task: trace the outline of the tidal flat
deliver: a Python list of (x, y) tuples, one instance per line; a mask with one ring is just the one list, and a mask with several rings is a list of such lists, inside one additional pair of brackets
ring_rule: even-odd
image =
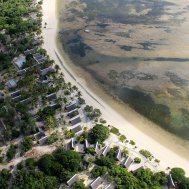
[(154, 122), (166, 130), (184, 139), (189, 140), (189, 49), (189, 34), (188, 30), (189, 26), (189, 2), (183, 0), (179, 1), (173, 0), (162, 1), (156, 0), (149, 1), (145, 0), (69, 0), (65, 2), (65, 8), (61, 15), (61, 28), (60, 35), (63, 48), (74, 64), (81, 67), (91, 74), (110, 94), (117, 97), (127, 105)]

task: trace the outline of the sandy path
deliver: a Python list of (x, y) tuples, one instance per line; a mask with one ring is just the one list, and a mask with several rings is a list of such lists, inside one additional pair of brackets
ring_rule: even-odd
[[(134, 140), (140, 148), (146, 149), (152, 152), (155, 157), (161, 160), (161, 164), (162, 168), (170, 167), (174, 167), (178, 166), (184, 168), (188, 176), (189, 174), (189, 160), (187, 160), (177, 154), (169, 149), (165, 147), (143, 132), (130, 123), (123, 117), (119, 114), (111, 107), (103, 101), (100, 97), (95, 94), (87, 87), (86, 82), (83, 82), (82, 79), (78, 78), (74, 72), (70, 68), (68, 65), (66, 65), (63, 58), (59, 52), (56, 41), (58, 21), (58, 17), (56, 14), (56, 4), (58, 0), (43, 0), (43, 27), (45, 22), (47, 22), (47, 28), (43, 28), (42, 32), (44, 39), (44, 47), (47, 51), (50, 57), (50, 58), (54, 59), (56, 63), (60, 65), (65, 76), (65, 79), (78, 87), (81, 91), (86, 101), (86, 103), (100, 109), (102, 113), (103, 118), (111, 125), (115, 125), (118, 129), (130, 139)], [(158, 139), (161, 140), (161, 138)]]

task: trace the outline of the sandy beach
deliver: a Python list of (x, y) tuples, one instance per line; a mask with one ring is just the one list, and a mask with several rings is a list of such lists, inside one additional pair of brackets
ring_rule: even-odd
[[(97, 94), (93, 92), (94, 86), (89, 82), (83, 78), (79, 77), (77, 74), (63, 57), (62, 54), (57, 45), (58, 19), (59, 19), (56, 5), (60, 3), (61, 0), (44, 0), (43, 3), (43, 25), (42, 34), (44, 38), (44, 42), (43, 46), (47, 51), (51, 59), (55, 60), (56, 64), (58, 64), (64, 74), (66, 81), (70, 81), (72, 84), (77, 86), (82, 93), (86, 103), (100, 109), (102, 113), (102, 117), (106, 120), (108, 124), (113, 125), (119, 129), (122, 134), (126, 135), (128, 139), (134, 140), (139, 148), (149, 150), (154, 156), (156, 158), (161, 160), (160, 164), (163, 170), (167, 167), (181, 167), (185, 169), (187, 175), (189, 175), (189, 161), (188, 150), (181, 146), (182, 141), (178, 144), (176, 139), (169, 134), (166, 135), (162, 129), (152, 126), (151, 128), (145, 127), (145, 123), (148, 124), (148, 121), (144, 120), (140, 122), (143, 119), (138, 119), (137, 114), (135, 122), (139, 126), (135, 126), (127, 117), (132, 114), (131, 118), (134, 119), (134, 112), (131, 112), (126, 116), (123, 114), (118, 113), (119, 106), (115, 105), (111, 103), (111, 106), (108, 102), (110, 98), (103, 94), (99, 93)], [(48, 27), (44, 28), (44, 27), (46, 21)], [(88, 88), (91, 84), (92, 88)], [(124, 111), (121, 108), (120, 111)], [(169, 138), (165, 137), (169, 135)]]

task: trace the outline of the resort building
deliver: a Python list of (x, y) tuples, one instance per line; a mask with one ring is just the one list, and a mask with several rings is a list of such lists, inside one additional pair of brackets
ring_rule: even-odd
[(41, 64), (45, 62), (45, 60), (44, 56), (38, 53), (34, 54), (33, 53), (33, 57), (35, 61), (39, 64)]
[(24, 104), (31, 102), (32, 101), (32, 97), (28, 97), (28, 98), (21, 100), (20, 103), (26, 103)]
[(69, 118), (72, 118), (78, 115), (79, 113), (77, 109), (76, 109), (72, 111), (67, 114), (68, 117), (69, 115)]
[(45, 134), (43, 132), (39, 132), (34, 135), (34, 136), (36, 140), (40, 140), (41, 138), (45, 137)]
[(40, 75), (43, 76), (48, 75), (46, 74), (53, 73), (55, 70), (51, 67), (50, 67), (40, 70)]
[(99, 177), (91, 183), (90, 186), (91, 189), (97, 189), (102, 183), (102, 179), (103, 178)]
[(48, 139), (47, 135), (46, 137), (45, 135), (44, 137), (38, 140), (38, 143), (41, 145), (43, 145), (47, 143)]
[(17, 69), (22, 69), (22, 67), (26, 62), (26, 57), (25, 56), (21, 54), (22, 55), (18, 55), (20, 56), (16, 58), (13, 60), (13, 63)]
[(15, 88), (17, 85), (17, 81), (13, 79), (9, 79), (11, 80), (8, 80), (5, 84), (8, 89)]
[(101, 156), (102, 155), (105, 157), (110, 150), (110, 148), (111, 147), (107, 146), (103, 149)]
[(77, 174), (75, 174), (71, 179), (67, 181), (67, 184), (70, 188), (78, 179), (79, 181), (79, 178)]
[(133, 159), (132, 158), (128, 156), (125, 160), (123, 166), (128, 169), (132, 163), (133, 161)]
[(70, 119), (70, 123), (73, 127), (74, 126), (78, 124), (81, 123), (81, 119), (79, 115), (78, 117), (73, 117), (75, 118)]
[(85, 149), (89, 148), (90, 145), (89, 144), (88, 140), (86, 139), (85, 138), (84, 147)]
[(114, 186), (111, 184), (110, 184), (106, 187), (104, 188), (106, 189), (114, 189)]
[(176, 187), (171, 174), (169, 174), (168, 177), (168, 188), (171, 189), (175, 189)]
[(70, 112), (76, 109), (76, 103), (74, 101), (73, 103), (66, 106), (65, 109), (67, 112)]
[(54, 111), (62, 107), (60, 106), (62, 105), (55, 103), (54, 104), (50, 104), (49, 107), (51, 107)]
[(31, 42), (33, 46), (35, 46), (40, 44), (40, 40), (37, 38), (33, 38)]
[(71, 129), (72, 132), (76, 134), (80, 132), (81, 130), (82, 132), (82, 128), (79, 124), (79, 126), (77, 126)]
[(122, 152), (120, 148), (119, 149), (117, 153), (115, 158), (117, 161), (121, 161), (122, 157), (122, 153), (121, 155)]
[(74, 139), (73, 137), (70, 141), (70, 143), (69, 141), (66, 145), (66, 150), (74, 150), (75, 148)]
[(48, 101), (51, 101), (57, 98), (56, 93), (52, 93), (46, 96), (46, 97)]
[(31, 55), (35, 53), (35, 50), (33, 49), (26, 49), (28, 50), (24, 51), (24, 53), (27, 57), (27, 55)]
[(99, 149), (99, 145), (98, 140), (95, 145), (95, 151), (98, 155)]

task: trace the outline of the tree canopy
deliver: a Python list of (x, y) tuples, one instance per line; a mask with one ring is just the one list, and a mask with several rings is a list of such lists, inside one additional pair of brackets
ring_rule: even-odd
[(40, 170), (46, 174), (50, 176), (56, 176), (61, 182), (65, 182), (73, 176), (77, 171), (81, 170), (81, 164), (82, 160), (81, 156), (78, 152), (72, 151), (71, 150), (65, 151), (64, 149), (60, 149), (51, 155), (45, 155), (40, 158), (37, 164)]
[(171, 169), (171, 172), (170, 172), (175, 183), (178, 189), (189, 189), (189, 177), (188, 179), (185, 175), (185, 171), (181, 168), (176, 167), (176, 168)]
[(101, 124), (98, 124), (94, 126), (90, 131), (88, 137), (89, 142), (92, 143), (96, 143), (98, 141), (100, 143), (101, 143), (108, 138), (110, 133), (109, 129), (105, 126)]

